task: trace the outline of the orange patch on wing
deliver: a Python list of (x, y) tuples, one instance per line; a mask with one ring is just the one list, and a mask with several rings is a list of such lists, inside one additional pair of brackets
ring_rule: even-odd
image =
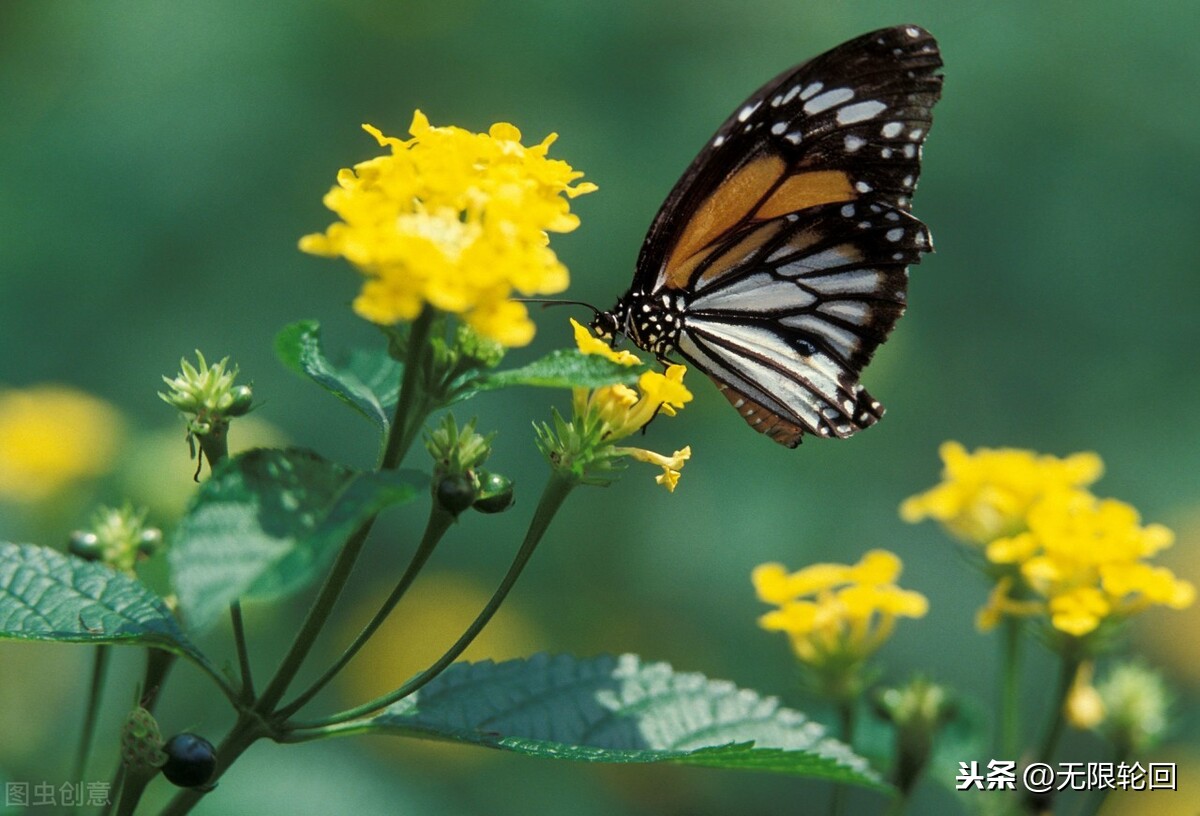
[[(768, 223), (750, 231), (740, 240), (727, 250), (708, 267), (697, 280), (697, 284), (705, 283), (740, 265), (780, 230), (779, 222)], [(690, 259), (684, 266), (694, 266)], [(699, 257), (707, 257), (709, 253), (704, 253)]]
[(723, 181), (696, 209), (667, 260), (666, 285), (685, 289), (691, 272), (699, 261), (692, 261), (692, 257), (750, 214), (786, 170), (786, 162), (777, 156), (764, 155), (749, 162)]
[(799, 173), (790, 177), (779, 186), (767, 201), (762, 204), (755, 214), (755, 219), (769, 219), (815, 206), (831, 203), (855, 200), (857, 196), (846, 173), (838, 170), (824, 170)]

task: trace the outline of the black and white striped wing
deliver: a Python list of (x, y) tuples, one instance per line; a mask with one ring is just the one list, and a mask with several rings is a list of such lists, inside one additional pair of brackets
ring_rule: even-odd
[(751, 426), (793, 448), (805, 433), (842, 439), (874, 423), (884, 411), (858, 381), (861, 372), (904, 311), (908, 266), (932, 247), (926, 226), (905, 211), (876, 201), (823, 205), (800, 215), (792, 214), (750, 227), (713, 253), (708, 268), (721, 268), (721, 274), (707, 276), (701, 269), (687, 303), (676, 350), (711, 378)]

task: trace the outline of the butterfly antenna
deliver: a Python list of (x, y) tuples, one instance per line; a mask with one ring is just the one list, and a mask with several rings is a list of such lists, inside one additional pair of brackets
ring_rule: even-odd
[(543, 308), (548, 308), (552, 306), (571, 305), (576, 305), (585, 307), (593, 311), (594, 315), (599, 315), (601, 310), (589, 303), (575, 300), (532, 298), (512, 298), (512, 300), (517, 302), (542, 304)]

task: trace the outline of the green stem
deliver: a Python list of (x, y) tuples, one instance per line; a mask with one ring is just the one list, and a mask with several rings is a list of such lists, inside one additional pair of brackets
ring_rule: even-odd
[(1063, 655), (1059, 678), (1053, 704), (1052, 717), (1042, 740), (1036, 759), (1040, 762), (1051, 762), (1065, 725), (1065, 703), (1081, 661), (1075, 650), (1068, 647)]
[[(141, 705), (148, 711), (153, 713), (168, 673), (178, 657), (173, 653), (158, 649), (148, 649), (146, 667), (144, 672)], [(224, 689), (228, 689), (228, 685), (223, 679), (214, 674)]]
[(282, 719), (291, 716), (310, 700), (336, 676), (351, 660), (385, 621), (411, 585), (454, 520), (454, 516), (443, 509), (434, 500), (422, 540), (403, 574), (390, 594), (373, 617), (333, 665), (306, 690), (293, 701), (280, 709), (277, 713)]
[(149, 783), (153, 779), (157, 772), (148, 773), (144, 771), (140, 773), (127, 774), (121, 791), (121, 795), (116, 810), (116, 816), (133, 816), (141, 797)]
[[(1053, 700), (1050, 719), (1039, 747), (1031, 762), (1038, 763), (1051, 763), (1065, 726), (1065, 703), (1081, 661), (1078, 650), (1067, 644), (1064, 648), (1057, 687)], [(1052, 802), (1053, 792), (1051, 790), (1038, 798), (1027, 794), (1022, 799), (1022, 804), (1027, 814), (1036, 814), (1052, 812)]]
[[(848, 746), (853, 747), (853, 741), (856, 722), (855, 711), (855, 700), (850, 697), (840, 697), (836, 704), (839, 726), (840, 738)], [(838, 816), (844, 812), (845, 800), (849, 790), (847, 785), (838, 783), (834, 785), (830, 803), (830, 810), (831, 816)]]
[(75, 762), (72, 778), (83, 783), (93, 739), (112, 649), (107, 645), (100, 645), (95, 648), (93, 656), (93, 668), (86, 711)]
[(1020, 669), (1023, 643), (1022, 635), (1023, 631), (1022, 620), (1012, 616), (1006, 616), (1003, 622), (1002, 641), (1002, 675), (999, 705), (999, 736), (998, 757), (1014, 758), (1018, 749), (1020, 719), (1019, 710)]
[[(266, 717), (271, 715), (308, 655), (342, 592), (374, 522), (374, 516), (356, 530), (341, 549), (288, 652), (255, 705), (255, 710)], [(428, 339), (435, 312), (427, 307), (414, 322), (410, 334), (399, 399), (380, 465), (381, 469), (393, 469), (398, 466), (424, 422), (430, 406), (419, 374), (425, 369), (429, 354)]]
[(413, 323), (409, 334), (407, 351), (399, 397), (392, 426), (380, 465), (380, 469), (391, 469), (398, 466), (420, 430), (430, 409), (426, 379), (428, 375), (430, 349), (428, 341), (436, 312), (427, 306)]
[(264, 715), (269, 715), (281, 698), (314, 644), (317, 636), (328, 618), (345, 585), (374, 522), (373, 518), (359, 527), (343, 547), (305, 619), (290, 648), (256, 704), (255, 709)]
[[(1085, 794), (1085, 798), (1078, 811), (1078, 816), (1095, 816), (1099, 812), (1112, 788), (1101, 784)], [(1128, 762), (1131, 756), (1130, 752), (1117, 749), (1114, 753), (1113, 766), (1116, 767), (1122, 763)]]
[(245, 704), (250, 705), (254, 700), (255, 696), (253, 678), (240, 601), (235, 599), (230, 605), (230, 616), (240, 669), (241, 685), (239, 699)]
[(297, 728), (305, 730), (319, 729), (368, 715), (414, 693), (441, 673), (465, 650), (494, 615), (517, 580), (557, 512), (571, 491), (579, 482), (577, 476), (554, 469), (532, 518), (524, 540), (511, 565), (491, 599), (468, 628), (440, 659), (425, 670), (411, 678), (395, 691), (353, 708), (323, 719), (297, 724)]

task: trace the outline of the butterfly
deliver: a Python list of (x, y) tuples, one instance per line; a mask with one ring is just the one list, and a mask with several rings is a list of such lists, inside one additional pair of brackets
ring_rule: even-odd
[(936, 40), (919, 26), (902, 25), (861, 35), (776, 77), (750, 96), (723, 124), (677, 182), (652, 223), (641, 250), (631, 288), (610, 311), (598, 311), (591, 330), (615, 344), (621, 334), (665, 363), (676, 354), (707, 374), (752, 427), (787, 447), (797, 447), (805, 433), (841, 439), (875, 423), (885, 410), (858, 382), (861, 372), (905, 309), (908, 266), (933, 249), (929, 230), (909, 212), (933, 108), (940, 96), (942, 63)]

